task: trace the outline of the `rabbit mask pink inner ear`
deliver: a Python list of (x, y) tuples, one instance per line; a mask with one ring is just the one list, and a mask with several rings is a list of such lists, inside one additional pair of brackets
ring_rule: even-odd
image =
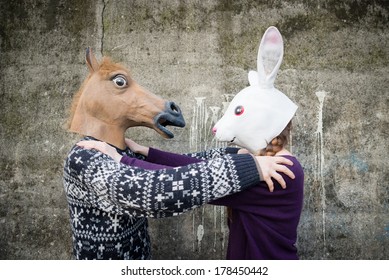
[(259, 84), (264, 88), (270, 88), (274, 86), (274, 81), (283, 58), (283, 40), (281, 35), (277, 28), (272, 26), (267, 29), (261, 40), (258, 52), (257, 61), (257, 65)]

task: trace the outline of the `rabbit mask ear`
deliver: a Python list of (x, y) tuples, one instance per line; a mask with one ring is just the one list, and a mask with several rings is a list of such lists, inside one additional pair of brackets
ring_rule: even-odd
[(257, 59), (257, 66), (259, 83), (261, 87), (266, 88), (270, 88), (274, 86), (274, 81), (282, 61), (283, 57), (283, 41), (282, 37), (280, 33), (276, 27), (270, 26), (266, 31), (262, 38), (259, 48)]
[(258, 72), (254, 71), (249, 71), (248, 76), (248, 78), (250, 86), (257, 86), (259, 85), (259, 81)]
[(274, 27), (269, 27), (265, 33), (261, 42), (257, 59), (258, 65), (258, 71), (250, 71), (248, 75), (250, 86), (245, 88), (238, 93), (230, 103), (224, 115), (215, 125), (213, 129), (216, 138), (220, 141), (227, 141), (247, 149), (253, 153), (258, 153), (261, 149), (266, 148), (267, 144), (275, 137), (281, 133), (293, 117), (297, 109), (297, 105), (292, 102), (285, 94), (275, 88), (273, 84), (282, 61), (283, 53), (283, 42), (280, 32)]

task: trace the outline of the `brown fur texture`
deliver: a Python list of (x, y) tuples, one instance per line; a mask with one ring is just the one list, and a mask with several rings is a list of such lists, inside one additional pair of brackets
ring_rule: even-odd
[(78, 105), (79, 100), (82, 93), (85, 85), (88, 81), (90, 78), (91, 74), (89, 74), (87, 78), (84, 81), (78, 91), (74, 96), (72, 100), (72, 101), (69, 112), (69, 116), (67, 120), (66, 127), (67, 130), (70, 130), (71, 124), (74, 117), (75, 112)]

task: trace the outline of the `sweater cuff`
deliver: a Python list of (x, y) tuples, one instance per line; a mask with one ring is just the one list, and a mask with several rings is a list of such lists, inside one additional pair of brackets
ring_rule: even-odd
[(256, 164), (258, 172), (260, 179), (260, 181), (264, 181), (264, 179), (262, 171), (259, 164), (257, 160), (256, 160), (254, 155), (250, 154), (254, 160)]
[(232, 154), (231, 157), (233, 158), (236, 168), (237, 174), (239, 178), (241, 187), (246, 188), (257, 184), (261, 181), (259, 172), (257, 164), (255, 159), (252, 155), (248, 154)]
[(240, 148), (234, 147), (226, 147), (225, 150), (226, 154), (237, 154)]

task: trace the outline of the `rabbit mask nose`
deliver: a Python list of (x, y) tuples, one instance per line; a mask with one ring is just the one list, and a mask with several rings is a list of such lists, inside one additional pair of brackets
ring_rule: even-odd
[(215, 127), (212, 128), (212, 133), (215, 135), (217, 131), (217, 128)]

